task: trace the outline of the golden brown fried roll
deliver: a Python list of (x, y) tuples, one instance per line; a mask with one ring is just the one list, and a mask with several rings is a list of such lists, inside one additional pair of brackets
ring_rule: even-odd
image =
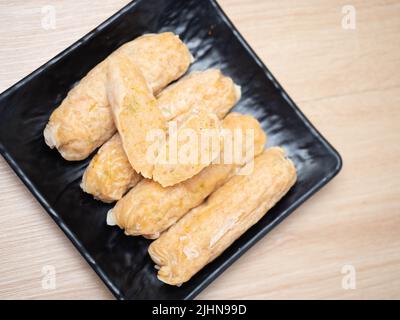
[(148, 150), (152, 144), (157, 143), (148, 139), (150, 132), (159, 132), (164, 133), (166, 129), (166, 122), (146, 81), (142, 73), (130, 59), (125, 56), (121, 56), (109, 62), (107, 73), (108, 77), (107, 86), (108, 97), (116, 126), (121, 139), (123, 148), (130, 163), (133, 169), (147, 178), (151, 178), (154, 164), (147, 157)]
[(284, 151), (280, 148), (272, 148), (267, 150), (255, 159), (253, 171), (250, 175), (236, 175), (211, 195), (208, 200), (198, 207), (192, 210), (149, 246), (149, 253), (154, 262), (160, 267), (158, 278), (167, 284), (178, 285), (187, 281), (207, 264), (217, 257), (248, 229), (262, 218), (270, 208), (274, 206), (288, 191), (296, 181), (296, 171), (292, 162), (285, 158)]
[[(210, 164), (213, 160), (219, 156), (221, 135), (221, 125), (217, 116), (204, 108), (195, 108), (172, 134), (171, 131), (163, 148), (160, 148), (159, 154), (154, 165), (153, 175), (153, 179), (164, 187), (172, 186), (178, 183), (186, 180), (194, 176)], [(208, 136), (208, 140), (202, 138)]]
[[(173, 120), (178, 116), (183, 119), (187, 113), (191, 111), (195, 106), (204, 106), (208, 111), (216, 113), (222, 119), (240, 98), (240, 88), (234, 84), (232, 80), (228, 77), (223, 76), (219, 70), (207, 70), (202, 72), (196, 71), (181, 79), (163, 91), (157, 98), (157, 104), (163, 113), (164, 117), (168, 120)], [(130, 178), (121, 179), (122, 175), (129, 177), (134, 177), (134, 183), (140, 175), (135, 172), (129, 163), (123, 149), (118, 132), (115, 136), (106, 143), (107, 147), (102, 148), (98, 151), (101, 155), (96, 155), (86, 169), (81, 186), (84, 191), (93, 195), (98, 199), (107, 202), (119, 200), (129, 189), (132, 185)], [(112, 151), (116, 156), (112, 156)]]
[[(167, 229), (191, 209), (201, 204), (206, 197), (225, 182), (246, 162), (263, 151), (266, 140), (266, 136), (260, 125), (256, 119), (252, 117), (235, 113), (231, 113), (226, 117), (222, 123), (224, 129), (232, 131), (239, 129), (243, 137), (241, 141), (246, 141), (245, 137), (249, 130), (252, 130), (253, 145), (243, 145), (241, 162), (213, 164), (203, 170), (198, 174), (190, 179), (171, 187), (164, 188), (155, 181), (146, 179), (143, 180), (117, 203), (115, 207), (109, 212), (109, 219), (113, 220), (120, 227), (125, 230), (126, 235), (144, 235), (149, 238), (157, 238), (159, 234)], [(225, 137), (231, 139), (235, 136), (231, 135)], [(254, 155), (249, 152), (254, 150)], [(220, 157), (223, 158), (223, 150)]]
[(186, 47), (178, 37), (168, 31), (167, 33), (145, 35), (125, 44), (93, 69), (71, 90), (58, 108), (54, 110), (44, 132), (45, 142), (52, 148), (56, 147), (63, 157), (67, 160), (80, 160), (84, 159), (113, 135), (116, 130), (113, 120), (106, 92), (106, 72), (109, 61), (120, 55), (128, 56), (140, 69), (153, 93), (156, 94), (169, 83), (180, 77), (187, 69), (192, 60), (192, 56)]
[(213, 111), (219, 118), (223, 118), (226, 114), (240, 98), (240, 87), (234, 84), (231, 78), (224, 76), (219, 69), (211, 69), (204, 71), (195, 71), (184, 77), (177, 82), (169, 86), (158, 95), (157, 100), (158, 105), (167, 121), (171, 120), (191, 110), (196, 107), (204, 105), (209, 111)]
[(81, 185), (82, 189), (96, 198), (104, 202), (112, 202), (120, 198), (125, 194), (127, 189), (136, 185), (142, 178), (136, 171), (132, 169), (124, 150), (122, 146), (122, 142), (118, 134), (115, 134), (112, 138), (103, 145), (91, 161), (84, 174)]

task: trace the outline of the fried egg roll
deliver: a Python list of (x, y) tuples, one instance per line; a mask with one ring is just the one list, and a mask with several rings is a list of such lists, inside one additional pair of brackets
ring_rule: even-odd
[[(208, 111), (216, 113), (218, 117), (223, 118), (240, 98), (240, 88), (233, 82), (231, 78), (225, 76), (218, 70), (213, 69), (204, 71), (196, 71), (184, 77), (161, 92), (157, 98), (157, 104), (166, 120), (174, 120), (177, 116), (182, 120), (194, 107), (201, 106), (205, 107)], [(110, 202), (118, 200), (132, 187), (141, 179), (140, 175), (134, 171), (127, 158), (123, 149), (120, 137), (117, 132), (112, 138), (101, 147), (96, 155), (91, 161), (84, 174), (81, 186), (84, 191), (95, 196), (95, 198), (106, 202)]]
[[(190, 179), (171, 187), (163, 187), (155, 181), (146, 179), (142, 180), (139, 184), (124, 196), (109, 213), (111, 219), (129, 235), (142, 235), (153, 239), (158, 237), (160, 233), (166, 230), (183, 216), (191, 209), (201, 204), (204, 199), (236, 173), (236, 170), (257, 155), (263, 151), (266, 141), (266, 135), (257, 120), (250, 116), (232, 113), (226, 117), (222, 123), (223, 128), (232, 132), (238, 128), (243, 136), (242, 141), (245, 141), (245, 135), (252, 129), (253, 146), (243, 144), (242, 156), (238, 162), (233, 162), (225, 164), (222, 158), (219, 164), (212, 164)], [(232, 139), (234, 135), (227, 135), (225, 139)], [(221, 159), (225, 151), (221, 150)], [(253, 154), (247, 151), (254, 151)]]
[(195, 71), (184, 77), (177, 82), (171, 85), (161, 92), (157, 97), (158, 105), (167, 121), (171, 120), (187, 112), (191, 111), (195, 107), (204, 105), (207, 110), (214, 112), (221, 120), (240, 98), (240, 87), (234, 84), (231, 78), (223, 75), (220, 70), (214, 69), (209, 69), (205, 71)]
[(206, 202), (193, 209), (149, 246), (149, 254), (159, 268), (158, 275), (159, 280), (171, 285), (179, 285), (187, 281), (206, 265), (215, 259), (237, 239), (264, 216), (268, 210), (274, 206), (288, 191), (296, 181), (296, 171), (292, 162), (285, 158), (284, 151), (280, 148), (272, 148), (267, 150), (255, 159), (252, 173), (248, 175), (235, 175), (230, 180), (211, 195)]
[(116, 126), (121, 139), (123, 148), (132, 167), (136, 172), (147, 178), (151, 178), (154, 164), (147, 157), (148, 150), (150, 146), (158, 142), (147, 139), (152, 132), (159, 132), (164, 133), (166, 129), (166, 122), (160, 110), (157, 105), (156, 100), (141, 71), (126, 56), (122, 56), (118, 59), (114, 59), (109, 63), (107, 73), (107, 87), (108, 97)]
[(115, 135), (101, 147), (91, 161), (84, 173), (81, 185), (81, 188), (86, 192), (93, 195), (95, 199), (96, 199), (109, 203), (121, 198), (126, 192), (126, 190), (136, 185), (142, 178), (140, 174), (133, 170), (122, 146), (122, 142), (118, 134), (113, 134)]
[(184, 43), (173, 33), (168, 32), (159, 34), (147, 34), (123, 45), (89, 72), (68, 94), (59, 107), (54, 110), (44, 131), (45, 143), (51, 148), (56, 148), (66, 160), (74, 161), (85, 159), (97, 148), (113, 136), (116, 131), (106, 91), (106, 73), (109, 62), (120, 55), (128, 56), (131, 61), (135, 63), (144, 76), (152, 92), (156, 94), (163, 88), (186, 72), (193, 58)]
[[(213, 160), (219, 156), (221, 133), (221, 126), (220, 121), (216, 115), (205, 109), (201, 109), (195, 108), (182, 122), (173, 133), (169, 133), (168, 139), (160, 151), (155, 163), (152, 176), (153, 180), (159, 183), (164, 187), (172, 186), (188, 179), (200, 172), (204, 168), (208, 166)], [(208, 138), (203, 140), (203, 136)]]

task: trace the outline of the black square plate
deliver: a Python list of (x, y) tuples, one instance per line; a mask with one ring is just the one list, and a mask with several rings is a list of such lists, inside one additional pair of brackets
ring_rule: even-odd
[[(27, 77), (0, 95), (0, 152), (28, 188), (68, 237), (117, 298), (122, 299), (189, 299), (194, 297), (256, 242), (338, 173), (341, 167), (341, 160), (338, 154), (308, 121), (241, 36), (214, 0), (139, 0), (131, 3), (87, 35)], [(83, 172), (89, 160), (78, 162), (67, 162), (56, 152), (45, 145), (42, 133), (51, 113), (60, 103), (72, 86), (92, 68), (122, 44), (145, 33), (156, 33), (169, 30), (179, 35), (188, 46), (196, 60), (191, 69), (219, 68), (242, 87), (242, 98), (234, 110), (255, 116), (262, 124), (269, 136), (269, 145), (282, 145), (298, 169), (298, 181), (288, 194), (257, 224), (248, 231), (217, 259), (206, 267), (187, 283), (179, 287), (168, 286), (157, 280), (154, 265), (146, 252), (150, 241), (139, 237), (126, 237), (119, 229), (106, 226), (105, 217), (110, 206), (94, 200), (82, 192), (79, 186)]]

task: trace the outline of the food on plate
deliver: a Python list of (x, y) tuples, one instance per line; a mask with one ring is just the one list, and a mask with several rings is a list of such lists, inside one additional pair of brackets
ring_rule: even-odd
[[(222, 122), (223, 129), (232, 131), (239, 130), (243, 136), (241, 141), (246, 141), (246, 134), (251, 133), (252, 140), (250, 144), (245, 143), (240, 146), (240, 141), (232, 141), (232, 145), (237, 142), (237, 148), (242, 147), (242, 155), (237, 162), (224, 163), (222, 158), (220, 163), (212, 164), (190, 179), (170, 187), (165, 188), (153, 180), (145, 179), (140, 182), (123, 197), (109, 213), (108, 221), (113, 221), (129, 235), (143, 235), (149, 238), (157, 238), (161, 232), (165, 231), (191, 209), (201, 204), (204, 199), (236, 173), (236, 170), (262, 152), (266, 142), (266, 135), (257, 120), (253, 117), (236, 113), (231, 113)], [(226, 139), (233, 139), (234, 135), (225, 135)], [(224, 153), (223, 148), (221, 152), (221, 159)]]
[(91, 161), (84, 173), (81, 185), (82, 189), (86, 192), (93, 195), (97, 199), (109, 203), (121, 198), (126, 192), (126, 190), (136, 185), (142, 178), (140, 174), (133, 170), (122, 146), (122, 142), (119, 135), (117, 133), (101, 147)]
[(264, 216), (268, 210), (274, 206), (288, 191), (296, 181), (296, 171), (292, 162), (286, 158), (284, 152), (281, 148), (275, 147), (265, 151), (254, 160), (252, 173), (248, 175), (235, 175), (226, 183), (218, 189), (201, 205), (193, 209), (150, 245), (149, 254), (159, 268), (158, 275), (159, 280), (171, 285), (179, 285), (187, 281), (206, 265), (217, 257), (247, 230)]
[[(219, 118), (223, 118), (240, 98), (240, 89), (230, 78), (225, 76), (218, 70), (213, 69), (204, 71), (196, 71), (184, 77), (161, 92), (157, 98), (157, 104), (166, 120), (174, 120), (178, 115), (181, 123), (184, 117), (196, 107), (200, 106), (216, 114)], [(136, 184), (141, 177), (132, 167), (129, 162), (123, 149), (120, 137), (117, 132), (113, 137), (100, 148), (96, 156), (92, 159), (84, 174), (81, 186), (84, 191), (92, 195), (97, 199), (107, 202), (117, 201), (132, 187)]]
[(220, 118), (224, 117), (240, 98), (241, 94), (239, 86), (235, 85), (231, 78), (223, 75), (219, 69), (209, 69), (204, 71), (195, 71), (184, 77), (175, 83), (163, 90), (157, 97), (158, 105), (164, 116), (167, 120), (171, 120), (181, 115), (191, 111), (195, 107), (204, 106), (207, 110), (212, 111)]
[(47, 145), (58, 150), (65, 159), (73, 161), (85, 159), (97, 148), (113, 136), (116, 130), (106, 92), (106, 73), (109, 62), (120, 55), (127, 56), (139, 68), (153, 93), (157, 94), (163, 88), (186, 72), (193, 58), (184, 43), (173, 33), (168, 32), (159, 34), (147, 34), (123, 45), (89, 72), (68, 94), (59, 107), (54, 110), (44, 131), (44, 135)]
[(148, 136), (154, 133), (161, 133), (156, 139), (161, 138), (166, 129), (166, 122), (146, 81), (142, 73), (130, 59), (125, 56), (121, 56), (117, 59), (115, 58), (108, 64), (107, 77), (107, 87), (108, 97), (113, 115), (114, 121), (121, 139), (123, 148), (132, 167), (136, 172), (147, 178), (152, 178), (153, 164), (147, 157), (148, 151), (151, 145), (156, 144), (162, 144), (162, 141), (151, 141)]
[(86, 159), (96, 148), (101, 147), (84, 172), (81, 188), (95, 198), (108, 203), (119, 200), (107, 215), (107, 224), (119, 226), (128, 235), (157, 239), (148, 248), (149, 255), (156, 264), (159, 280), (171, 285), (180, 285), (188, 281), (201, 269), (220, 255), (237, 239), (264, 216), (293, 186), (297, 178), (296, 169), (279, 146), (264, 150), (267, 137), (259, 122), (253, 117), (236, 113), (227, 114), (241, 96), (240, 87), (218, 70), (195, 71), (164, 89), (170, 83), (180, 78), (187, 70), (193, 58), (185, 44), (174, 33), (167, 32), (159, 34), (147, 34), (123, 45), (95, 67), (70, 91), (59, 107), (54, 110), (44, 131), (46, 145), (58, 150), (66, 160), (75, 161)]
[(181, 125), (171, 132), (169, 132), (168, 138), (165, 144), (159, 149), (159, 153), (155, 161), (152, 178), (164, 187), (172, 186), (188, 179), (197, 174), (219, 156), (221, 133), (221, 124), (216, 114), (210, 112), (204, 108), (194, 108), (194, 110), (182, 120)]

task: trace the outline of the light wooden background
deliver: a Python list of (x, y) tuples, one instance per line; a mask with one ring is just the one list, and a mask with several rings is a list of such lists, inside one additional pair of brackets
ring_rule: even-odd
[[(232, 299), (319, 298), (323, 299), (354, 298), (400, 298), (400, 1), (390, 0), (220, 0), (221, 5), (243, 35), (314, 124), (343, 155), (344, 166), (340, 175), (256, 245), (203, 292), (199, 297), (203, 299)], [(0, 298), (71, 299), (112, 299), (111, 294), (42, 208), (38, 204), (1, 157), (0, 162)], [(4, 90), (41, 65), (96, 26), (128, 2), (124, 0), (90, 1), (43, 0), (0, 0), (0, 91)], [(57, 273), (57, 287), (54, 291), (41, 289), (42, 269), (46, 264), (55, 266)], [(41, 26), (41, 7), (52, 4), (56, 9), (56, 30), (44, 30)], [(356, 30), (342, 29), (342, 7), (347, 3), (356, 8)], [(342, 268), (346, 265), (353, 265), (356, 271), (356, 290), (342, 289)]]

